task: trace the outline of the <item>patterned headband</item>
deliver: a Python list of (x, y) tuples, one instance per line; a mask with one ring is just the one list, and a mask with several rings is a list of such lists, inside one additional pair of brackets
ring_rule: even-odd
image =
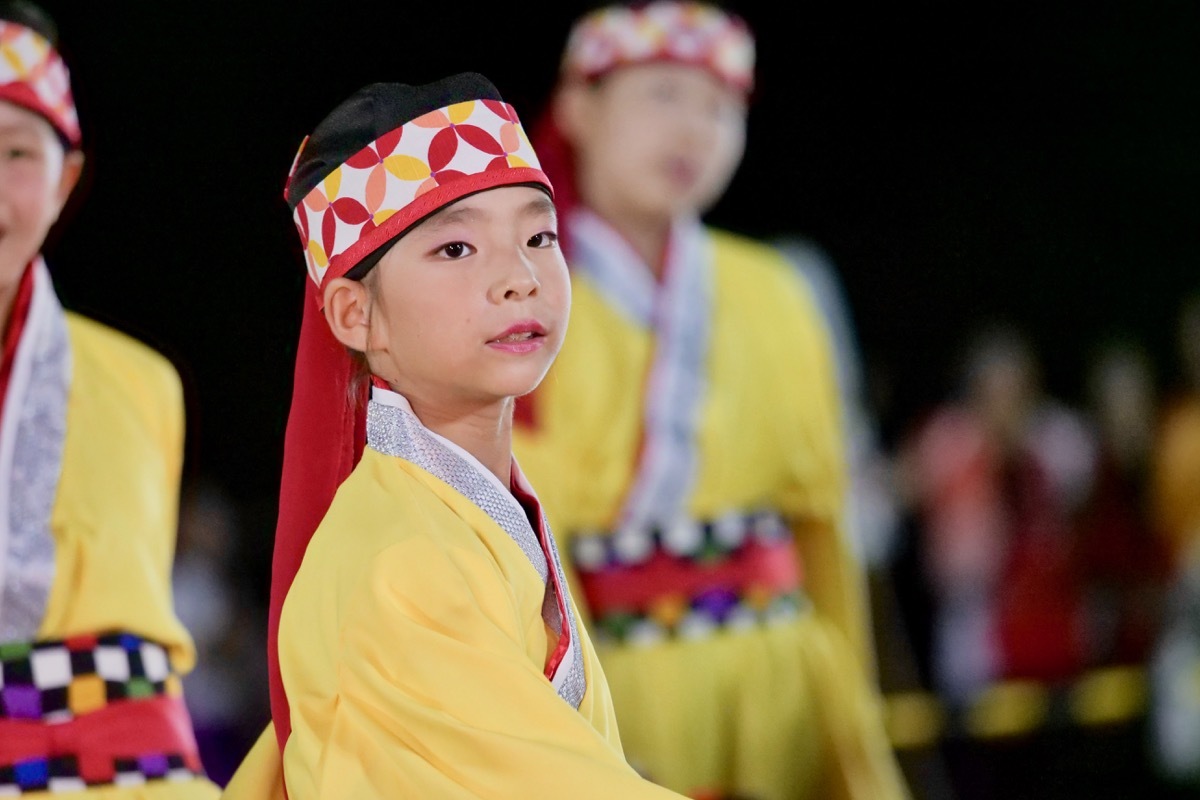
[(32, 29), (10, 21), (0, 20), (0, 100), (8, 101), (28, 109), (46, 118), (73, 148), (81, 144), (81, 134), (70, 85), (69, 73), (59, 54), (47, 39)]
[(754, 40), (744, 21), (712, 5), (684, 0), (657, 0), (641, 6), (611, 6), (592, 12), (578, 21), (570, 33), (561, 68), (565, 74), (591, 79), (602, 75), (619, 66), (659, 61), (677, 62), (705, 68), (727, 84), (747, 92), (753, 89), (755, 50)]
[[(458, 102), (416, 117), (382, 136), (348, 158), (311, 190), (295, 208), (294, 217), (304, 248), (309, 275), (320, 289), (332, 278), (342, 276), (363, 259), (429, 215), (452, 202), (479, 191), (513, 184), (539, 184), (550, 190), (550, 182), (543, 172), (513, 107), (500, 100), (482, 99)], [(305, 151), (302, 143), (297, 164)]]

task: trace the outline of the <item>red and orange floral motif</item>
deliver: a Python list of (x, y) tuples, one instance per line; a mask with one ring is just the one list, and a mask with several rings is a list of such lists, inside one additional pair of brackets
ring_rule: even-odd
[(427, 195), (436, 194), (444, 201), (452, 201), (459, 185), (464, 192), (492, 186), (534, 180), (548, 185), (513, 107), (496, 100), (470, 100), (431, 111), (380, 137), (348, 159), (311, 191), (296, 208), (295, 219), (305, 251), (309, 275), (319, 287), (332, 275), (344, 275), (364, 241), (378, 245), (377, 239), (394, 236), (421, 217), (408, 213), (393, 221), (398, 212), (433, 211), (436, 205), (418, 202)]

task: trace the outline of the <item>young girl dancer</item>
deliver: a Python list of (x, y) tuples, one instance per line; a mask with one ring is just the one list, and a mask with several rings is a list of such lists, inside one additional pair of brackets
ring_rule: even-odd
[[(287, 437), (274, 571), (270, 646), (274, 734), (266, 732), (226, 791), (228, 796), (300, 798), (668, 797), (672, 794), (640, 778), (623, 758), (606, 684), (578, 617), (539, 501), (510, 454), (513, 398), (535, 388), (562, 345), (571, 296), (548, 182), (511, 106), (478, 74), (462, 74), (429, 85), (371, 84), (338, 106), (302, 145), (286, 191), (304, 246), (310, 280)], [(353, 391), (358, 375), (371, 384), (363, 420)]]

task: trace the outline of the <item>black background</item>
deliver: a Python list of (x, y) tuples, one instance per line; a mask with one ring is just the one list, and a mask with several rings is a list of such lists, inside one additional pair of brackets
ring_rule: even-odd
[[(867, 362), (890, 390), (880, 414), (895, 432), (948, 389), (948, 363), (967, 331), (988, 316), (1007, 315), (1029, 329), (1040, 347), (1051, 390), (1078, 400), (1085, 361), (1096, 341), (1123, 330), (1146, 342), (1158, 361), (1162, 387), (1173, 382), (1172, 323), (1181, 293), (1200, 287), (1200, 6), (1193, 2), (1049, 2), (1038, 4), (735, 4), (758, 33), (760, 93), (751, 111), (747, 157), (730, 191), (708, 217), (714, 223), (757, 236), (805, 235), (824, 247), (839, 267)], [(89, 177), (74, 214), (48, 256), (65, 303), (152, 343), (175, 360), (190, 396), (189, 476), (215, 478), (250, 512), (254, 542), (269, 543), (304, 276), (297, 237), (281, 198), (283, 181), (301, 137), (336, 103), (365, 83), (385, 79), (419, 84), (461, 70), (481, 70), (530, 123), (551, 88), (561, 46), (583, 3), (345, 2), (44, 2), (58, 22), (88, 141)]]

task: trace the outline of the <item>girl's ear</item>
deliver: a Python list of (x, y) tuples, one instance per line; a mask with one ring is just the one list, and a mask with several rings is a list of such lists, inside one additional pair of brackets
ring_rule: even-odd
[(80, 179), (84, 166), (84, 154), (77, 150), (65, 153), (62, 171), (55, 195), (59, 213), (61, 213), (67, 201)]
[(352, 350), (362, 353), (367, 351), (368, 343), (370, 304), (370, 295), (362, 282), (342, 277), (331, 280), (324, 290), (324, 313), (331, 330), (338, 341)]

